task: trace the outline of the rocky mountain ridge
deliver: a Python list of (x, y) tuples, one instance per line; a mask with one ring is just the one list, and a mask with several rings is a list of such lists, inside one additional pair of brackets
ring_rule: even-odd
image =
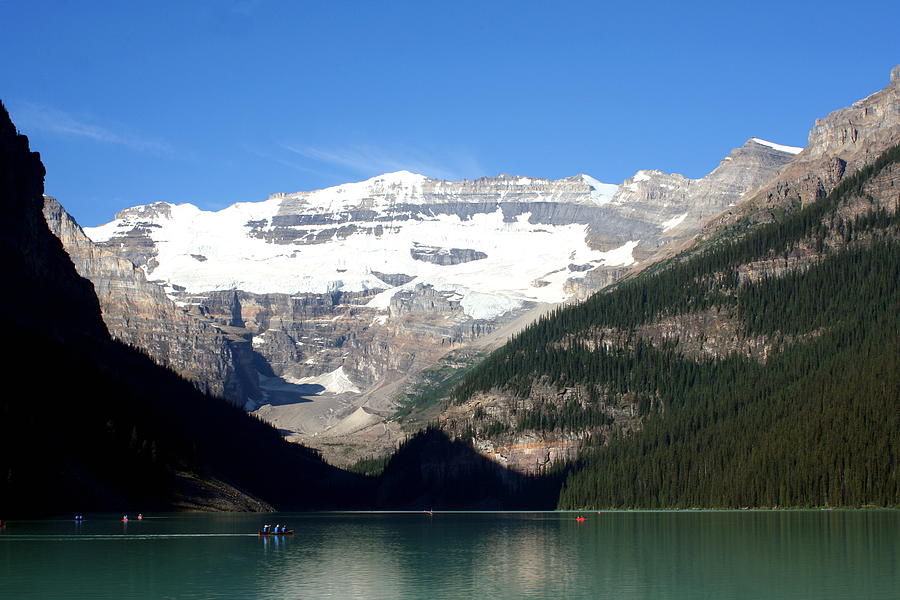
[(704, 238), (714, 236), (716, 231), (744, 219), (754, 223), (771, 222), (776, 211), (796, 209), (828, 194), (844, 178), (854, 173), (861, 167), (872, 162), (877, 156), (900, 141), (900, 64), (891, 70), (889, 82), (886, 87), (844, 108), (839, 109), (816, 121), (809, 133), (807, 147), (777, 176), (735, 208), (726, 210), (706, 224), (701, 233)]
[[(505, 389), (482, 390), (447, 408), (440, 418), (443, 428), (453, 436), (470, 438), (483, 455), (522, 473), (544, 473), (556, 461), (571, 460), (580, 452), (586, 439), (606, 440), (615, 431), (621, 433), (637, 429), (657, 398), (641, 399), (636, 395), (592, 391), (584, 385), (551, 386), (538, 379), (524, 396)], [(892, 71), (889, 87), (817, 121), (809, 134), (810, 143), (773, 181), (746, 195), (745, 200), (723, 213), (705, 227), (697, 245), (670, 263), (676, 265), (749, 234), (760, 224), (780, 222), (803, 207), (824, 199), (844, 181), (870, 166), (882, 153), (900, 144), (900, 66)], [(577, 343), (594, 350), (635, 352), (641, 342), (655, 348), (668, 348), (683, 357), (699, 362), (741, 356), (763, 363), (797, 343), (812, 340), (828, 331), (826, 326), (808, 332), (768, 334), (748, 330), (735, 309), (726, 303), (661, 315), (637, 324), (608, 325), (574, 333), (555, 342), (561, 349)], [(867, 248), (890, 233), (876, 228), (868, 232), (859, 225), (877, 214), (895, 215), (900, 205), (900, 170), (896, 163), (886, 163), (824, 216), (815, 233), (794, 241), (784, 250), (737, 265), (727, 272), (707, 275), (713, 281), (735, 277), (736, 285), (790, 277), (821, 263), (832, 254)], [(582, 418), (585, 424), (572, 430), (553, 426), (565, 416), (590, 410), (592, 416)]]
[(241, 364), (239, 346), (247, 343), (242, 338), (224, 333), (212, 323), (175, 305), (158, 284), (148, 282), (143, 271), (135, 267), (131, 261), (93, 243), (84, 233), (82, 229), (54, 198), (45, 196), (43, 213), (50, 230), (63, 244), (79, 275), (91, 281), (100, 303), (103, 320), (112, 336), (120, 341), (143, 350), (159, 364), (171, 368), (194, 383), (202, 391), (221, 397), (238, 399), (254, 394), (256, 373), (252, 371), (252, 378), (236, 370)]
[[(458, 182), (437, 181), (404, 171), (323, 190), (273, 195), (264, 202), (238, 204), (213, 214), (189, 205), (156, 204), (120, 210), (114, 222), (85, 230), (96, 248), (80, 253), (101, 266), (88, 268), (100, 289), (110, 289), (120, 272), (137, 279), (129, 269), (99, 259), (114, 256), (130, 262), (175, 303), (164, 318), (157, 314), (128, 318), (125, 313), (157, 305), (161, 298), (129, 304), (107, 295), (108, 315), (119, 314), (118, 335), (137, 344), (162, 363), (179, 365), (186, 376), (275, 424), (292, 438), (321, 447), (381, 431), (375, 446), (390, 448), (401, 433), (389, 418), (403, 392), (403, 382), (453, 348), (509, 333), (529, 311), (588, 295), (693, 235), (706, 217), (736, 203), (743, 193), (770, 180), (792, 159), (796, 150), (753, 139), (734, 151), (707, 177), (697, 180), (645, 170), (616, 187), (583, 175), (554, 181), (509, 175)], [(167, 340), (186, 339), (195, 357), (207, 348), (218, 358), (182, 361)]]

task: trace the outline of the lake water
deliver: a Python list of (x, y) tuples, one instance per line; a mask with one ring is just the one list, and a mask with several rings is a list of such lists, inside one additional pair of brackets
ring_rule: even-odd
[[(900, 599), (900, 510), (857, 511), (518, 513), (424, 513), (176, 514), (155, 515), (123, 525), (115, 516), (90, 516), (81, 526), (66, 520), (12, 521), (0, 532), (0, 598), (154, 598), (202, 599), (235, 598), (291, 599), (296, 598), (554, 598), (665, 599)], [(297, 530), (293, 537), (265, 539), (253, 533), (264, 523), (285, 523)]]

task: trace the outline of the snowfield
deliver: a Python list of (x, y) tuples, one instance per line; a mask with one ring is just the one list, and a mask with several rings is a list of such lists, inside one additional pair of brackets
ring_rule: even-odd
[(795, 155), (800, 153), (804, 148), (798, 147), (788, 146), (753, 137), (751, 140), (756, 143), (761, 145), (766, 146), (779, 151), (784, 152)]
[[(607, 252), (592, 250), (585, 241), (587, 226), (575, 224), (556, 226), (529, 223), (530, 214), (521, 214), (511, 222), (505, 221), (500, 205), (494, 213), (482, 213), (463, 219), (456, 215), (420, 213), (417, 219), (393, 221), (389, 226), (383, 221), (352, 221), (359, 230), (340, 240), (337, 236), (324, 243), (276, 244), (251, 234), (249, 222), (272, 221), (286, 203), (301, 203), (303, 213), (336, 213), (365, 207), (383, 216), (394, 203), (420, 204), (425, 177), (404, 171), (310, 193), (278, 194), (266, 201), (239, 203), (217, 212), (204, 211), (191, 204), (167, 205), (153, 217), (127, 217), (84, 231), (99, 243), (130, 231), (138, 222), (156, 225), (146, 229), (157, 247), (156, 266), (148, 271), (148, 278), (165, 282), (168, 291), (179, 285), (191, 293), (236, 289), (254, 293), (298, 294), (383, 290), (367, 304), (372, 308), (387, 309), (394, 294), (421, 284), (457, 294), (465, 312), (473, 318), (491, 319), (530, 302), (562, 302), (568, 297), (563, 288), (569, 279), (585, 277), (585, 271), (568, 270), (568, 265), (629, 265), (634, 262), (632, 251), (639, 241), (635, 240)], [(488, 257), (454, 265), (441, 265), (414, 259), (410, 252), (415, 244), (450, 249), (473, 249)], [(582, 176), (593, 190), (589, 199), (599, 204), (607, 203), (617, 187)], [(411, 275), (412, 281), (393, 288), (375, 273)], [(312, 232), (337, 226), (333, 224), (301, 227)], [(525, 187), (533, 181), (522, 177), (511, 184)], [(381, 236), (372, 233), (380, 224)]]

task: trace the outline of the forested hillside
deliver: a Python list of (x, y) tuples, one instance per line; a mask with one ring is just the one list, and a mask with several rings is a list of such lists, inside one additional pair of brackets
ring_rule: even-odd
[[(895, 465), (900, 464), (900, 341), (900, 225), (897, 208), (900, 201), (900, 147), (894, 146), (822, 198), (802, 207), (794, 204), (772, 214), (773, 222), (758, 227), (739, 221), (701, 245), (582, 303), (561, 309), (538, 322), (487, 358), (453, 391), (455, 403), (490, 393), (528, 398), (551, 386), (567, 397), (566, 403), (524, 403), (505, 420), (477, 414), (470, 436), (498, 435), (506, 431), (561, 429), (582, 435), (583, 451), (561, 494), (559, 507), (691, 507), (892, 505), (900, 502), (900, 483)], [(725, 348), (679, 338), (696, 315), (713, 315), (716, 330), (733, 330), (732, 343)], [(636, 419), (626, 426), (613, 420), (614, 408), (630, 404)], [(676, 324), (660, 335), (660, 323)]]

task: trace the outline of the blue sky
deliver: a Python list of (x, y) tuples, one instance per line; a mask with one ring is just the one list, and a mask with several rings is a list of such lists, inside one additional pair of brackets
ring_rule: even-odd
[(583, 173), (617, 184), (639, 169), (654, 168), (700, 178), (730, 150), (752, 136), (801, 147), (814, 120), (886, 86), (890, 68), (900, 61), (900, 3), (874, 0), (857, 9), (844, 2), (671, 3), (667, 2), (344, 1), (200, 0), (189, 2), (60, 2), (0, 0), (0, 95), (20, 130), (27, 134), (48, 168), (46, 187), (84, 226), (109, 221), (120, 208), (157, 201), (191, 202), (209, 210), (266, 197), (271, 192), (315, 189), (402, 168), (452, 180), (507, 173), (556, 178)]

